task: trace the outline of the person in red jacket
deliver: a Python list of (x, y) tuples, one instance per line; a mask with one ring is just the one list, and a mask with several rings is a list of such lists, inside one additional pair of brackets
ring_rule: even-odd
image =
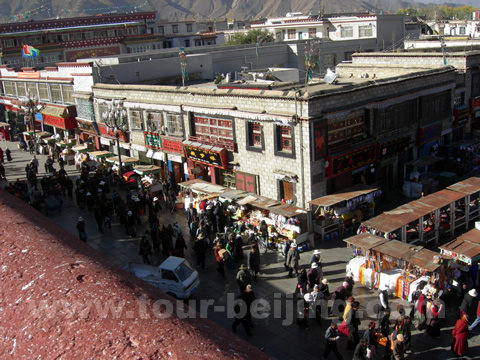
[(479, 300), (477, 307), (476, 318), (474, 322), (468, 327), (468, 330), (471, 331), (480, 323), (480, 302)]
[(468, 343), (467, 339), (468, 335), (468, 329), (467, 325), (468, 321), (468, 316), (464, 313), (461, 318), (458, 319), (452, 332), (452, 338), (451, 349), (456, 355), (461, 356), (468, 350)]

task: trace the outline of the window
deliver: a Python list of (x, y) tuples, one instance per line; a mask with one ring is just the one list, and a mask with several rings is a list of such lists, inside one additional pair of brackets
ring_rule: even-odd
[(17, 93), (17, 97), (26, 96), (26, 92), (25, 83), (16, 83)]
[(335, 54), (326, 54), (324, 55), (323, 56), (323, 69), (330, 68), (330, 69), (334, 69), (336, 64), (336, 58)]
[(190, 47), (190, 40), (186, 39), (185, 42), (185, 47)]
[(177, 114), (166, 113), (166, 128), (165, 130), (167, 135), (183, 136), (183, 125), (182, 116)]
[(26, 83), (27, 93), (28, 94), (30, 94), (30, 96), (37, 96), (37, 90), (36, 83)]
[(309, 28), (308, 31), (308, 37), (311, 39), (316, 37), (316, 28)]
[(14, 46), (14, 41), (10, 39), (6, 39), (2, 41), (4, 49), (5, 48), (14, 47), (15, 45)]
[(186, 24), (187, 33), (188, 32), (192, 32), (192, 24)]
[(83, 33), (76, 33), (75, 35), (75, 39), (78, 40), (83, 40)]
[(127, 29), (127, 35), (137, 35), (138, 33), (138, 29), (135, 27), (131, 27)]
[(46, 83), (39, 83), (38, 85), (39, 99), (43, 101), (47, 101), (49, 100), (48, 87)]
[(143, 126), (142, 113), (140, 110), (130, 110), (130, 116), (132, 129), (143, 130)]
[(7, 95), (15, 95), (15, 91), (13, 85), (13, 83), (9, 81), (4, 81), (3, 84), (4, 89), (4, 93)]
[(158, 26), (158, 33), (163, 35), (165, 33), (164, 26)]
[(173, 271), (169, 270), (162, 269), (162, 280), (169, 280), (173, 281), (178, 282), (178, 280)]
[(462, 26), (459, 28), (459, 34), (461, 35), (465, 35), (466, 33), (466, 28)]
[(367, 25), (365, 26), (359, 26), (359, 37), (369, 37), (373, 36), (373, 29), (372, 25)]
[(344, 38), (353, 37), (353, 26), (341, 26), (340, 31), (341, 38)]
[(252, 122), (247, 122), (247, 132), (246, 136), (247, 142), (247, 150), (256, 151), (260, 151), (264, 149), (264, 144), (263, 137), (262, 126), (260, 123)]
[(62, 85), (63, 103), (74, 103), (73, 94), (73, 86), (69, 85), (64, 85), (63, 87)]
[(294, 29), (288, 29), (288, 39), (296, 39), (296, 30)]
[(441, 93), (433, 94), (426, 96), (422, 96), (420, 100), (420, 109), (421, 125), (426, 124), (444, 119), (451, 115), (452, 110), (451, 107), (451, 97), (452, 95), (450, 91), (445, 91)]
[(110, 37), (115, 37), (115, 30), (113, 29), (109, 29), (111, 30), (107, 30), (107, 36)]
[(153, 132), (163, 132), (162, 129), (163, 124), (162, 117), (162, 113), (160, 112), (148, 112), (147, 115), (147, 130)]
[(93, 39), (94, 37), (94, 32), (92, 31), (87, 31), (89, 32), (85, 32), (85, 39)]
[(275, 154), (281, 156), (294, 157), (293, 133), (293, 128), (290, 126), (279, 125), (275, 125)]
[(461, 93), (456, 93), (454, 96), (454, 107), (459, 107), (465, 105), (465, 92), (459, 92)]
[(387, 131), (391, 131), (397, 129), (407, 126), (418, 119), (418, 115), (417, 110), (418, 108), (416, 100), (411, 100), (395, 105), (389, 106), (388, 108), (375, 110), (374, 115), (376, 124), (376, 128), (379, 133)]
[(229, 140), (233, 141), (233, 120), (216, 118), (194, 116), (195, 135), (201, 138), (207, 139), (220, 140)]
[(172, 25), (172, 33), (178, 33), (178, 25)]
[(56, 84), (51, 84), (50, 86), (51, 98), (52, 102), (60, 102), (62, 101), (60, 89), (60, 85)]

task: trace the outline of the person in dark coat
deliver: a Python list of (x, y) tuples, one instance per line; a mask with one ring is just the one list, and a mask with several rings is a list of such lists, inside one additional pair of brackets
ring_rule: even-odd
[(219, 233), (223, 233), (224, 231), (225, 221), (225, 217), (222, 203), (219, 201), (217, 201), (216, 205), (213, 211), (213, 215), (215, 218), (216, 232)]
[(247, 310), (246, 314), (246, 318), (245, 318), (249, 327), (252, 328), (254, 327), (251, 314), (251, 306), (254, 300), (255, 300), (255, 296), (254, 293), (252, 289), (252, 285), (249, 284), (241, 295), (246, 304), (246, 310)]
[(142, 236), (142, 238), (139, 245), (139, 254), (142, 258), (144, 263), (149, 264), (150, 264), (149, 256), (151, 253), (152, 248), (146, 237), (147, 236)]
[(451, 349), (456, 355), (460, 357), (464, 355), (464, 354), (468, 349), (468, 340), (467, 340), (469, 332), (468, 329), (468, 315), (464, 314), (458, 319), (452, 332), (452, 336)]
[(439, 300), (435, 299), (436, 300), (427, 302), (427, 315), (426, 313), (427, 320), (426, 325), (427, 323), (426, 333), (433, 337), (439, 337), (441, 332), (440, 329), (440, 321), (439, 316), (441, 309), (441, 304)]
[(353, 279), (353, 272), (349, 271), (346, 276), (344, 281), (349, 285), (346, 288), (346, 297), (352, 296), (353, 290), (354, 285), (355, 283)]
[(295, 243), (292, 243), (288, 252), (287, 255), (286, 266), (287, 264), (289, 272), (288, 276), (291, 277), (293, 276), (293, 271), (295, 271), (295, 275), (299, 274), (298, 273), (300, 256)]
[(177, 252), (177, 256), (184, 258), (185, 256), (185, 251), (187, 248), (186, 243), (184, 239), (182, 234), (179, 234), (175, 242), (175, 249)]
[(169, 232), (168, 228), (163, 225), (162, 230), (160, 233), (161, 242), (162, 246), (162, 254), (166, 257), (170, 256), (170, 250), (172, 249), (171, 244), (171, 239), (172, 235)]
[(358, 316), (359, 302), (355, 300), (352, 305), (352, 309), (350, 311), (347, 316), (346, 323), (350, 335), (349, 336), (347, 346), (349, 350), (355, 349), (360, 339), (359, 335), (358, 328), (360, 324), (360, 320)]
[(300, 295), (303, 299), (303, 297), (307, 292), (308, 281), (308, 277), (306, 269), (301, 269), (297, 277), (297, 285), (295, 290), (295, 294)]
[(250, 284), (251, 286), (252, 281), (250, 273), (247, 268), (243, 263), (240, 267), (238, 272), (236, 276), (236, 280), (240, 290), (240, 294), (241, 294), (245, 291), (246, 287)]
[(367, 347), (367, 340), (364, 338), (362, 338), (356, 346), (354, 350), (353, 359), (354, 360), (364, 360), (366, 359)]
[(246, 304), (244, 300), (243, 301), (242, 296), (237, 296), (237, 300), (235, 302), (234, 307), (235, 319), (233, 324), (232, 325), (232, 332), (236, 332), (238, 325), (242, 324), (242, 325), (245, 329), (247, 335), (251, 336), (253, 335), (250, 329), (248, 322), (246, 318), (247, 311), (246, 308)]
[(325, 360), (328, 359), (330, 352), (333, 352), (337, 359), (337, 360), (341, 360), (343, 358), (342, 357), (339, 351), (338, 352), (337, 342), (340, 338), (337, 331), (337, 327), (336, 322), (332, 321), (328, 329), (326, 330), (325, 337), (326, 342), (325, 347), (322, 358)]
[(307, 273), (308, 281), (308, 291), (310, 292), (314, 290), (315, 285), (319, 285), (320, 280), (320, 276), (318, 271), (318, 267), (317, 263), (312, 263), (310, 268)]
[(6, 148), (6, 153), (7, 161), (12, 161), (11, 150), (10, 152), (9, 148)]
[(77, 222), (76, 227), (78, 231), (80, 240), (84, 241), (85, 242), (87, 241), (86, 226), (83, 218), (81, 217), (79, 217)]
[(259, 271), (260, 265), (258, 261), (258, 257), (256, 253), (257, 250), (253, 245), (250, 252), (249, 252), (247, 261), (248, 265), (248, 269), (252, 272), (254, 281), (257, 281), (257, 274)]
[(320, 268), (321, 270), (322, 266), (321, 251), (317, 249), (313, 252), (312, 256), (312, 260), (311, 258), (310, 264), (316, 263), (319, 269)]
[(203, 234), (201, 232), (196, 239), (194, 243), (194, 249), (197, 259), (197, 267), (202, 267), (200, 268), (205, 269), (205, 261), (206, 247)]
[(104, 213), (99, 203), (96, 203), (94, 207), (94, 213), (95, 221), (97, 222), (98, 230), (101, 233), (103, 233), (103, 227), (104, 217)]
[(193, 220), (197, 215), (197, 210), (194, 208), (192, 203), (190, 203), (187, 210), (186, 211), (186, 215), (188, 224), (190, 227), (190, 225), (193, 221)]
[(333, 299), (334, 301), (332, 305), (332, 311), (333, 315), (337, 317), (341, 317), (343, 314), (345, 308), (346, 294), (346, 288), (348, 285), (345, 281), (343, 284), (336, 289), (333, 295)]
[(375, 356), (377, 344), (377, 337), (375, 334), (375, 322), (371, 321), (370, 322), (367, 329), (364, 333), (363, 337), (366, 341), (366, 349), (370, 350), (372, 354), (371, 359), (375, 359)]
[(389, 307), (387, 307), (384, 311), (382, 316), (380, 320), (380, 331), (384, 337), (388, 337), (390, 334), (389, 330), (390, 320), (390, 315), (391, 311)]
[(220, 254), (220, 252), (223, 248), (222, 244), (218, 243), (217, 243), (216, 247), (215, 245), (214, 253), (217, 265), (217, 272), (223, 277), (221, 278), (225, 278), (225, 272), (224, 268), (225, 264), (225, 260)]
[(474, 303), (474, 298), (476, 298), (478, 294), (476, 290), (472, 288), (469, 292), (464, 295), (462, 302), (459, 309), (460, 309), (460, 316), (464, 315), (462, 314), (470, 315), (470, 310), (472, 307)]

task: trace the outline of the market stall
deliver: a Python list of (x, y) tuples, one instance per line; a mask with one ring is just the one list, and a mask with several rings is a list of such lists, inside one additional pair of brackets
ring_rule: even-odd
[(374, 213), (374, 198), (381, 195), (381, 190), (363, 184), (359, 184), (334, 194), (328, 195), (313, 200), (309, 202), (310, 210), (312, 211), (314, 232), (321, 235), (322, 241), (327, 241), (333, 238), (337, 238), (344, 233), (347, 236), (352, 235), (354, 226), (360, 224), (362, 220), (370, 218)]
[(180, 187), (180, 193), (181, 197), (179, 197), (183, 203), (184, 209), (187, 209), (191, 202), (198, 211), (198, 205), (202, 200), (207, 199), (214, 199), (224, 192), (227, 188), (220, 185), (213, 184), (200, 179), (193, 179), (178, 184)]
[(442, 255), (450, 256), (455, 261), (460, 264), (469, 266), (480, 260), (480, 229), (474, 228), (468, 232), (458, 237), (454, 240), (446, 244), (439, 247)]
[(9, 133), (10, 126), (9, 124), (4, 122), (0, 122), (0, 140), (3, 140), (10, 141), (10, 131)]
[(406, 244), (396, 240), (389, 241), (374, 235), (364, 233), (345, 240), (349, 245), (354, 247), (355, 256), (347, 265), (347, 272), (354, 273), (354, 280), (370, 288), (377, 288), (384, 289), (387, 285), (389, 294), (411, 301), (412, 295), (421, 281), (431, 281), (442, 286), (445, 275), (442, 256), (430, 250), (417, 246)]
[(476, 177), (472, 177), (465, 180), (456, 183), (448, 187), (447, 189), (465, 194), (464, 209), (464, 221), (466, 229), (468, 229), (468, 226), (472, 220), (479, 219), (480, 217), (480, 178)]
[(154, 175), (161, 174), (162, 168), (158, 166), (154, 165), (136, 165), (133, 169), (134, 173), (141, 177), (142, 187), (147, 190), (154, 196), (158, 193), (162, 191), (162, 184), (159, 178)]

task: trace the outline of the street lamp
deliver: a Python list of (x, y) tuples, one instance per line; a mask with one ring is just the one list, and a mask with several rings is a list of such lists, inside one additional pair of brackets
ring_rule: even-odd
[(105, 124), (109, 130), (114, 132), (117, 145), (117, 149), (119, 162), (119, 171), (118, 169), (120, 179), (122, 179), (122, 162), (121, 157), (119, 135), (119, 131), (125, 131), (127, 128), (127, 113), (124, 107), (123, 101), (119, 100), (112, 100), (112, 102), (107, 104), (107, 110), (101, 114), (103, 120)]
[(32, 95), (29, 90), (26, 95), (22, 100), (22, 106), (24, 110), (26, 116), (29, 116), (31, 124), (33, 131), (34, 154), (37, 154), (37, 144), (35, 124), (35, 113), (37, 112), (39, 103), (39, 99), (38, 99), (37, 95)]

